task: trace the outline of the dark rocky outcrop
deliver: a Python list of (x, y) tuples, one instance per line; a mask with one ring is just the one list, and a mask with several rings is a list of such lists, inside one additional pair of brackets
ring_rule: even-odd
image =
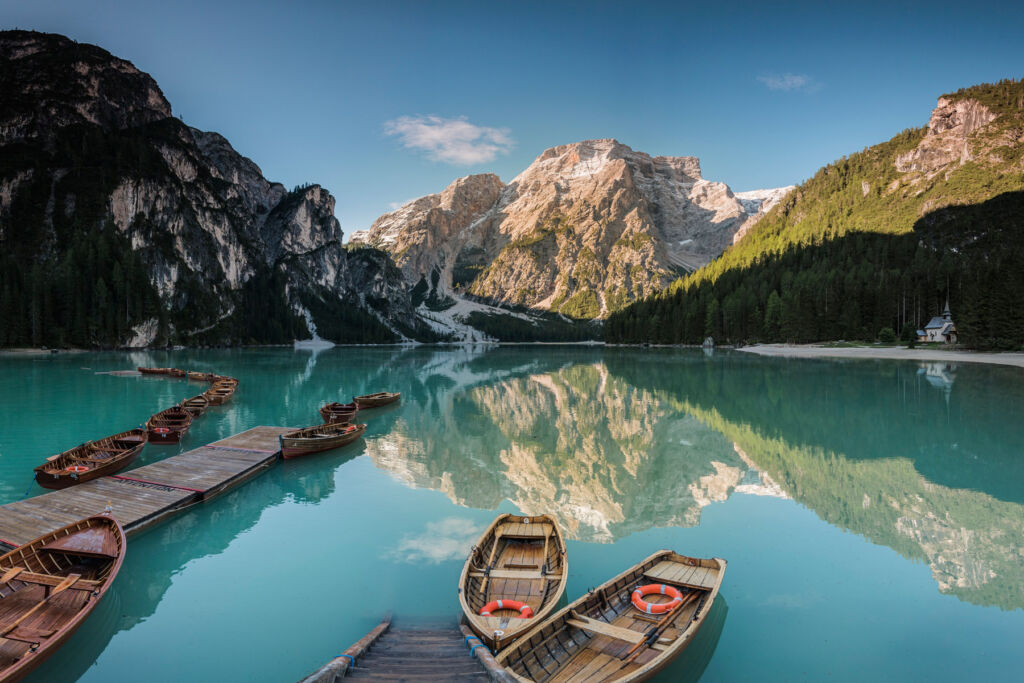
[[(392, 341), (404, 336), (432, 337), (413, 315), (408, 288), (386, 256), (365, 251), (354, 254), (344, 248), (333, 195), (316, 183), (289, 190), (265, 178), (256, 163), (238, 153), (222, 135), (193, 129), (178, 119), (153, 78), (100, 48), (57, 35), (20, 31), (0, 32), (0, 202), (0, 244), (5, 256), (0, 308), (9, 329), (0, 344), (146, 345), (158, 343), (276, 343), (307, 335), (307, 320), (343, 341)], [(89, 261), (97, 272), (83, 275), (79, 256), (68, 251), (93, 231), (104, 231), (118, 256), (97, 253)], [(121, 271), (143, 269), (147, 281), (128, 288), (111, 282), (114, 261)], [(61, 273), (61, 290), (45, 277), (45, 272)], [(30, 269), (32, 263), (42, 264), (42, 275)]]

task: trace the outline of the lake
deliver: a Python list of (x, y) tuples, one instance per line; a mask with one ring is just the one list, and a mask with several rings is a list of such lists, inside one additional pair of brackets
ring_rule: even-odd
[(385, 389), (404, 393), (399, 405), (360, 413), (368, 427), (365, 438), (341, 450), (282, 463), (237, 489), (131, 539), (123, 569), (107, 596), (80, 631), (29, 679), (33, 681), (295, 681), (353, 643), (392, 609), (397, 623), (456, 616), (457, 581), (468, 547), (499, 511), (555, 515), (568, 538), (571, 600), (661, 548), (729, 561), (720, 598), (694, 645), (658, 680), (1020, 680), (1024, 634), (1024, 377), (1020, 369), (968, 364), (773, 359), (726, 351), (538, 346), (494, 348), (354, 347), (319, 352), (267, 349), (0, 356), (0, 504), (44, 493), (32, 480), (32, 467), (54, 452), (140, 424), (152, 413), (205, 388), (182, 380), (100, 374), (145, 365), (216, 371), (242, 380), (234, 400), (200, 418), (179, 446), (147, 446), (136, 467), (259, 425), (303, 426), (318, 423), (321, 403)]

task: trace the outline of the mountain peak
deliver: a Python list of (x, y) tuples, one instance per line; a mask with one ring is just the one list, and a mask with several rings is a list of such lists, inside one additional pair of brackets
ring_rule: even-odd
[(643, 152), (638, 152), (614, 138), (586, 140), (550, 148), (544, 151), (527, 170), (539, 165), (551, 164), (558, 167), (567, 174), (590, 175), (596, 170), (615, 160), (623, 160), (636, 168), (661, 175), (671, 179), (688, 182), (692, 182), (702, 179), (699, 158), (690, 156), (661, 156), (653, 157)]
[(0, 32), (0, 58), (6, 66), (0, 74), (0, 92), (5, 93), (0, 105), (0, 144), (14, 140), (45, 136), (62, 127), (84, 123), (120, 129), (152, 123), (172, 116), (171, 106), (154, 80), (131, 63), (93, 45), (78, 43), (60, 35), (18, 30)]
[(377, 219), (368, 231), (353, 235), (353, 240), (389, 251), (412, 286), (434, 290), (443, 298), (465, 294), (492, 303), (537, 309), (583, 319), (601, 317), (635, 299), (658, 291), (682, 271), (691, 271), (723, 252), (740, 226), (763, 212), (778, 191), (760, 192), (741, 200), (724, 184), (703, 179), (697, 157), (650, 156), (611, 138), (580, 141), (548, 148), (506, 186), (492, 173), (457, 178), (442, 192), (415, 200)]

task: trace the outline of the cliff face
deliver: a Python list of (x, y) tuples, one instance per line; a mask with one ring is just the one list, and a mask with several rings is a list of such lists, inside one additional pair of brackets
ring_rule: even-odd
[[(171, 107), (154, 81), (127, 61), (119, 59), (96, 46), (75, 43), (61, 36), (23, 31), (0, 32), (0, 56), (4, 98), (0, 119), (0, 144), (51, 137), (55, 131), (68, 126), (88, 123), (105, 128), (123, 129), (155, 122), (171, 116)], [(47, 78), (43, 76), (64, 76), (60, 78)]]
[(132, 330), (120, 328), (113, 338), (101, 334), (110, 327), (102, 311), (94, 312), (93, 332), (82, 332), (73, 321), (51, 343), (105, 343), (146, 345), (159, 341), (226, 343), (242, 341), (282, 342), (307, 333), (301, 314), (309, 310), (316, 326), (335, 329), (339, 318), (358, 324), (333, 336), (349, 341), (396, 339), (395, 331), (416, 334), (406, 286), (389, 262), (370, 251), (350, 255), (342, 245), (342, 230), (334, 214), (334, 197), (317, 184), (291, 190), (266, 179), (257, 165), (237, 152), (221, 135), (188, 127), (170, 114), (172, 109), (155, 82), (139, 69), (95, 46), (81, 45), (61, 36), (15, 31), (0, 33), (0, 172), (0, 245), (23, 261), (49, 260), (56, 269), (66, 262), (68, 246), (80, 235), (103, 225), (125, 239), (156, 293), (159, 304), (141, 305), (136, 313), (126, 302)]
[(934, 173), (955, 162), (959, 167), (973, 159), (971, 137), (975, 132), (994, 120), (996, 116), (988, 107), (973, 99), (954, 101), (948, 97), (940, 97), (930, 118), (926, 135), (917, 147), (910, 151), (897, 156), (894, 163), (897, 170), (902, 173), (915, 172), (927, 174)]
[(959, 343), (979, 347), (1018, 348), (1024, 336), (1013, 320), (1013, 301), (1024, 283), (1020, 276), (1024, 250), (1016, 226), (1024, 183), (1024, 81), (1008, 80), (969, 87), (940, 97), (926, 126), (902, 131), (889, 140), (851, 154), (825, 166), (782, 199), (753, 225), (738, 230), (735, 247), (704, 267), (672, 284), (667, 295), (640, 301), (605, 321), (605, 340), (619, 342), (698, 343), (709, 335), (720, 341), (813, 342), (842, 339), (872, 339), (886, 327), (909, 336), (943, 308), (947, 297), (958, 322)]
[(368, 231), (353, 235), (353, 240), (390, 251), (412, 285), (422, 280), (447, 295), (465, 293), (482, 300), (556, 312), (576, 318), (599, 318), (639, 297), (659, 291), (679, 273), (694, 270), (722, 253), (740, 225), (763, 213), (770, 202), (760, 195), (742, 201), (725, 184), (702, 179), (699, 161), (693, 157), (651, 157), (612, 140), (591, 140), (548, 149), (506, 186), (491, 174), (460, 178), (440, 194), (422, 198), (378, 219)]

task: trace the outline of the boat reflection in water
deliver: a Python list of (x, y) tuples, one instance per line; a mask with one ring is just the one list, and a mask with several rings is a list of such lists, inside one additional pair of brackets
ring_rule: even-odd
[(716, 598), (709, 614), (700, 630), (685, 650), (664, 669), (660, 672), (658, 680), (669, 681), (676, 683), (693, 683), (700, 680), (712, 659), (721, 637), (729, 609), (725, 596), (721, 592)]

